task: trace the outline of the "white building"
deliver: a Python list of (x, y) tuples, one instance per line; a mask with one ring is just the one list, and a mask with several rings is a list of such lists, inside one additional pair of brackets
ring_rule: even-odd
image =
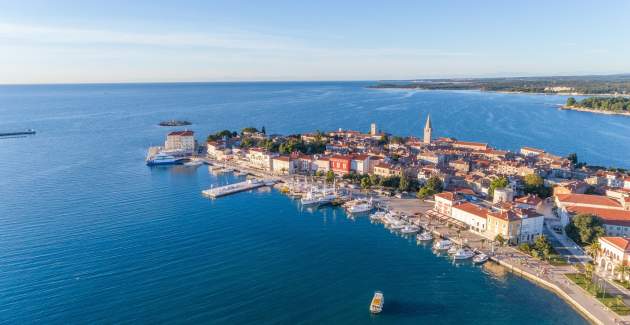
[(434, 210), (439, 213), (447, 216), (451, 216), (451, 210), (454, 205), (460, 201), (459, 197), (455, 193), (451, 192), (443, 192), (434, 195), (435, 204), (434, 206)]
[(272, 167), (272, 159), (275, 155), (272, 154), (263, 149), (259, 148), (250, 148), (246, 156), (247, 161), (248, 161), (250, 166), (254, 168), (270, 171)]
[(295, 174), (297, 169), (297, 160), (292, 159), (288, 156), (278, 156), (272, 158), (272, 170), (275, 174), (288, 175)]
[[(617, 270), (617, 266), (630, 264), (630, 241), (628, 238), (620, 237), (601, 237), (597, 240), (600, 246), (598, 254), (595, 262), (597, 266), (596, 270), (599, 274), (609, 278), (614, 278), (621, 279), (621, 275)], [(626, 273), (625, 276), (626, 281), (630, 275)]]
[(165, 142), (164, 149), (167, 151), (178, 151), (184, 153), (191, 153), (195, 151), (196, 143), (194, 137), (194, 132), (186, 130), (187, 131), (174, 131), (169, 133)]
[(451, 212), (451, 217), (468, 225), (470, 229), (476, 232), (481, 233), (485, 232), (486, 228), (487, 212), (488, 214), (489, 210), (469, 202), (465, 202), (456, 205), (452, 207)]
[(505, 188), (498, 188), (494, 189), (493, 198), (493, 202), (494, 204), (504, 202), (512, 202), (514, 197), (514, 192), (511, 187), (507, 187)]

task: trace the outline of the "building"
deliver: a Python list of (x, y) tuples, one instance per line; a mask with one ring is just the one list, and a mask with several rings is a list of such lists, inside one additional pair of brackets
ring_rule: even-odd
[(493, 203), (495, 204), (503, 202), (512, 202), (514, 197), (514, 192), (512, 188), (508, 187), (504, 188), (498, 188), (494, 189), (493, 198)]
[(425, 144), (429, 144), (431, 143), (432, 135), (432, 127), (430, 119), (430, 115), (427, 115), (427, 118), (426, 123), (424, 128), (424, 132), (423, 143)]
[(352, 157), (351, 166), (351, 170), (361, 175), (370, 173), (370, 155), (361, 154), (359, 155), (353, 155)]
[(495, 212), (489, 212), (487, 215), (486, 229), (485, 236), (490, 239), (494, 240), (499, 235), (508, 242), (512, 244), (517, 243), (518, 241), (521, 222), (520, 218), (510, 210), (500, 210)]
[(434, 195), (435, 204), (434, 205), (434, 211), (446, 216), (451, 216), (453, 206), (461, 201), (461, 198), (453, 192), (442, 192)]
[(282, 155), (284, 156), (278, 156), (272, 158), (272, 170), (274, 174), (284, 175), (288, 175), (295, 174), (297, 170), (297, 160), (293, 159), (289, 156)]
[(343, 155), (337, 155), (329, 158), (330, 162), (330, 167), (332, 171), (336, 174), (342, 175), (349, 174), (351, 170), (352, 158), (351, 156)]
[(246, 155), (246, 159), (251, 167), (268, 171), (272, 169), (272, 159), (275, 155), (272, 154), (261, 148), (250, 148)]
[(194, 137), (194, 131), (184, 130), (186, 131), (174, 131), (169, 133), (165, 142), (164, 149), (167, 151), (178, 151), (184, 153), (190, 153), (194, 152), (196, 147), (196, 143)]
[(484, 143), (472, 142), (460, 141), (456, 141), (452, 143), (453, 148), (467, 149), (477, 151), (484, 151), (488, 150), (488, 144)]
[(401, 167), (392, 165), (384, 162), (379, 162), (379, 163), (373, 166), (373, 174), (377, 176), (385, 178), (395, 176), (402, 177), (403, 173)]
[[(600, 247), (596, 258), (595, 263), (597, 266), (596, 270), (599, 274), (609, 278), (611, 277), (621, 279), (621, 274), (617, 269), (618, 266), (623, 265), (630, 265), (630, 241), (628, 238), (615, 236), (616, 237), (599, 237), (598, 242)], [(628, 280), (629, 275), (627, 272), (623, 280)]]
[(318, 157), (318, 158), (314, 160), (314, 168), (316, 172), (326, 173), (330, 170), (330, 161), (328, 158), (322, 157)]
[(371, 123), (370, 130), (370, 135), (372, 136), (376, 136), (378, 132), (377, 130), (377, 126), (376, 123)]
[(452, 207), (451, 212), (451, 217), (468, 225), (471, 230), (476, 232), (481, 233), (485, 232), (486, 228), (487, 215), (490, 211), (487, 209), (477, 205), (469, 202), (459, 203)]
[(525, 156), (527, 157), (530, 156), (537, 156), (541, 155), (545, 153), (545, 151), (540, 149), (529, 147), (523, 147), (520, 149), (520, 153)]

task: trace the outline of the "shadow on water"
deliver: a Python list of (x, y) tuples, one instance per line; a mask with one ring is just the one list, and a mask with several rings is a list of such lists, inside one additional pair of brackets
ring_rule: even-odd
[(431, 303), (418, 303), (407, 301), (395, 300), (391, 300), (386, 301), (381, 315), (393, 315), (405, 317), (412, 317), (432, 315), (443, 315), (447, 310), (447, 304)]

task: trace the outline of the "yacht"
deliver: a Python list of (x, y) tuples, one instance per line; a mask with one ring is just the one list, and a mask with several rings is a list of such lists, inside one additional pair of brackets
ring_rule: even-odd
[(371, 211), (373, 208), (372, 199), (368, 200), (370, 201), (362, 200), (356, 200), (349, 202), (347, 209), (348, 212), (354, 214), (363, 213)]
[(429, 241), (433, 239), (432, 235), (430, 232), (426, 231), (424, 231), (416, 237), (418, 241)]
[(453, 255), (458, 252), (458, 247), (456, 246), (451, 246), (447, 251), (447, 252), (449, 255)]
[(382, 310), (384, 302), (384, 296), (382, 292), (380, 291), (376, 291), (372, 299), (370, 306), (370, 312), (376, 314), (380, 313)]
[(405, 225), (400, 231), (401, 233), (406, 235), (411, 234), (416, 234), (419, 230), (419, 228), (415, 226), (411, 225)]
[(453, 243), (449, 240), (440, 240), (433, 245), (433, 247), (435, 250), (442, 251), (450, 249), (453, 245)]
[(370, 220), (375, 221), (381, 221), (385, 217), (386, 213), (382, 211), (378, 211), (370, 215)]
[(163, 153), (159, 153), (154, 156), (146, 160), (146, 164), (150, 166), (157, 165), (162, 165), (179, 164), (180, 160), (174, 156)]
[(456, 251), (457, 252), (453, 255), (453, 259), (456, 260), (463, 260), (468, 259), (474, 256), (474, 253), (470, 250), (461, 248)]
[(481, 253), (479, 254), (474, 256), (472, 261), (476, 264), (481, 264), (486, 262), (489, 258), (489, 256), (483, 253)]

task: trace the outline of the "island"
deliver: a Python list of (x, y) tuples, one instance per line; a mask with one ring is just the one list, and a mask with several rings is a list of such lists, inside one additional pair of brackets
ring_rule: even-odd
[(594, 113), (605, 114), (626, 115), (630, 115), (630, 97), (589, 97), (578, 101), (573, 97), (568, 97), (566, 104), (562, 106), (562, 109), (571, 110), (582, 111)]
[(166, 120), (168, 121), (163, 121), (159, 123), (159, 126), (166, 126), (170, 127), (175, 126), (187, 126), (192, 124), (191, 122), (184, 120)]
[(619, 95), (630, 95), (630, 74), (613, 75), (569, 76), (527, 77), (493, 78), (470, 78), (448, 79), (424, 79), (409, 81), (384, 81), (368, 87), (376, 89), (407, 89), (430, 90), (471, 90), (522, 93), (556, 94), (565, 95), (598, 95), (602, 96)]

